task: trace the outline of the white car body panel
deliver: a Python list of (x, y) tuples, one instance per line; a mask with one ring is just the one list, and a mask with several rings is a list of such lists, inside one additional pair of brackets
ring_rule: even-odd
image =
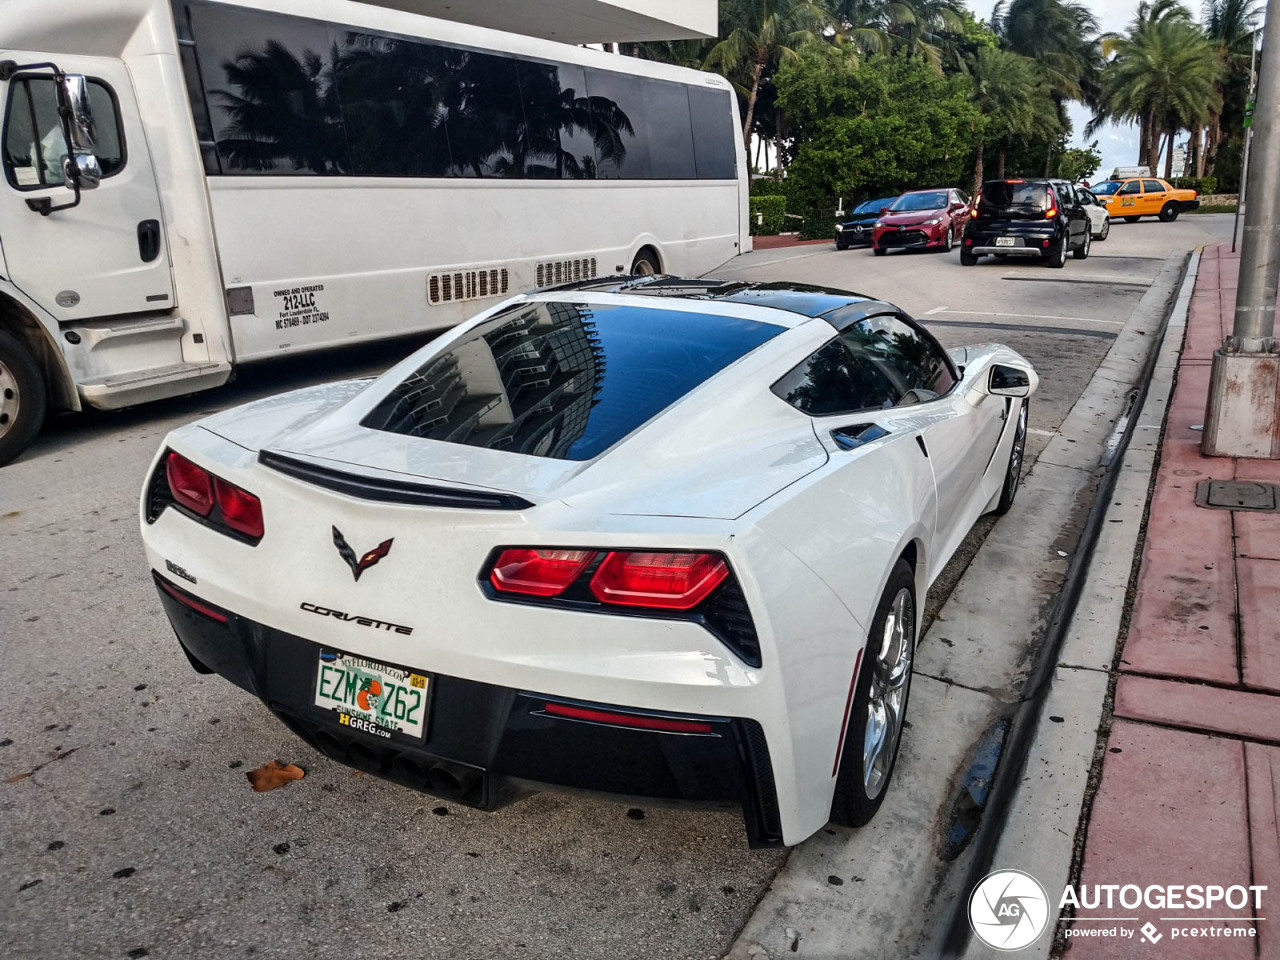
[[(263, 400), (176, 430), (167, 437), (151, 469), (171, 449), (261, 498), (266, 536), (253, 547), (168, 508), (148, 522), (148, 490), (144, 488), (142, 532), (149, 564), (161, 577), (171, 563), (191, 575), (199, 598), (270, 628), (372, 659), (516, 690), (638, 709), (742, 718), (760, 723), (768, 742), (783, 842), (796, 844), (828, 822), (853, 669), (889, 573), (904, 550), (915, 555), (917, 595), (921, 598), (979, 515), (999, 497), (1014, 437), (1008, 426), (1021, 401), (994, 396), (983, 388), (994, 362), (1028, 371), (1032, 393), (1038, 382), (1025, 359), (992, 344), (951, 354), (965, 366), (963, 379), (949, 394), (927, 403), (838, 417), (810, 418), (770, 392), (770, 385), (836, 335), (829, 322), (760, 306), (572, 292), (573, 299), (761, 319), (788, 329), (728, 366), (590, 461), (555, 460), (361, 428), (360, 421), (402, 378), (491, 316), (490, 310), (419, 351), (379, 379), (322, 386)], [(707, 550), (722, 553), (739, 582), (759, 639), (761, 667), (750, 666), (700, 623), (494, 601), (480, 587), (481, 574), (497, 546), (563, 548)], [(525, 496), (534, 506), (520, 511), (373, 503), (314, 486), (260, 464), (262, 449), (372, 477), (413, 479)], [(358, 583), (334, 551), (331, 529), (336, 526), (357, 553), (394, 536), (394, 552)], [(833, 441), (830, 430), (854, 423), (880, 424), (890, 435), (848, 451)], [(306, 611), (307, 602), (413, 627), (409, 637)]]

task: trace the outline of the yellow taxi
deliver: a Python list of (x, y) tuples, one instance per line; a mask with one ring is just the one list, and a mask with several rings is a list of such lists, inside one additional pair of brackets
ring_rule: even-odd
[(1192, 211), (1201, 205), (1195, 190), (1174, 188), (1163, 179), (1144, 177), (1107, 180), (1094, 185), (1090, 189), (1102, 204), (1111, 218), (1122, 217), (1129, 222), (1135, 222), (1143, 216), (1158, 216), (1160, 220), (1167, 222), (1176, 220), (1180, 213)]

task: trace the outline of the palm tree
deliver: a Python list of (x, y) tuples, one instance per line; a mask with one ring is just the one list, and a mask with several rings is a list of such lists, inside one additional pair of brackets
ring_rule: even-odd
[(1006, 48), (1037, 61), (1055, 97), (1060, 103), (1070, 99), (1080, 99), (1099, 64), (1097, 45), (1098, 20), (1084, 4), (1075, 0), (1000, 0), (993, 10), (991, 27)]
[(964, 25), (961, 0), (835, 0), (832, 6), (837, 33), (869, 53), (886, 52), (895, 49), (906, 49), (913, 55), (923, 56), (941, 71), (944, 62), (958, 64), (960, 54), (953, 38), (963, 33)]
[(1111, 119), (1139, 121), (1143, 136), (1143, 162), (1154, 171), (1159, 161), (1161, 133), (1169, 132), (1171, 161), (1173, 133), (1206, 121), (1210, 110), (1219, 108), (1218, 79), (1221, 71), (1215, 48), (1193, 22), (1185, 9), (1172, 0), (1143, 1), (1133, 22), (1124, 34), (1105, 37), (1103, 47), (1111, 56), (1103, 71), (1098, 99), (1099, 109), (1089, 128), (1094, 129)]
[[(1249, 81), (1248, 71), (1261, 13), (1256, 0), (1204, 0), (1202, 17), (1205, 33), (1217, 49), (1223, 68), (1218, 90), (1220, 103), (1243, 102), (1247, 94)], [(1222, 139), (1222, 119), (1220, 111), (1214, 110), (1209, 118), (1203, 149), (1197, 149), (1195, 160), (1196, 176), (1204, 176), (1206, 171), (1212, 173), (1217, 151)], [(1199, 146), (1197, 136), (1193, 141), (1194, 146)]]
[(984, 151), (987, 142), (998, 141), (1000, 152), (997, 177), (1004, 178), (1004, 157), (1008, 141), (1012, 136), (1029, 136), (1034, 130), (1037, 110), (1033, 101), (1037, 98), (1047, 101), (1047, 94), (1037, 73), (1035, 62), (1018, 54), (998, 48), (982, 48), (966, 62), (972, 85), (972, 101), (982, 115), (976, 127), (974, 184), (972, 194), (977, 194), (985, 175)]
[(721, 9), (723, 39), (715, 45), (707, 56), (704, 67), (715, 70), (740, 83), (746, 92), (747, 108), (743, 123), (744, 142), (749, 146), (754, 112), (765, 67), (797, 57), (797, 49), (808, 43), (817, 41), (821, 32), (831, 24), (831, 15), (823, 0), (728, 0)]

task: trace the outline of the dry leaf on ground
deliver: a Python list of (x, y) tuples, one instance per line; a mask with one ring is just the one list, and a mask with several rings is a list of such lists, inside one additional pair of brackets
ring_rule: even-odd
[(282, 764), (278, 761), (271, 761), (266, 764), (244, 774), (256, 792), (266, 792), (280, 787), (289, 782), (301, 779), (305, 776), (305, 772), (299, 767), (293, 764)]

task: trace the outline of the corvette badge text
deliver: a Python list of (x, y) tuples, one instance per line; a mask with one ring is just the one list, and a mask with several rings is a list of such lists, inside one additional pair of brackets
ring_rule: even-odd
[(385, 630), (407, 636), (413, 633), (414, 628), (359, 615), (353, 614), (303, 601), (300, 605), (302, 610), (321, 616), (333, 618), (371, 628)]
[[(1256, 920), (1262, 919), (1264, 885), (1185, 884), (1113, 884), (1067, 885), (1056, 907), (1059, 913), (1071, 907), (1078, 914), (1060, 919), (1063, 937), (1070, 939), (1088, 938), (1129, 940), (1154, 945), (1168, 936), (1170, 940), (1189, 939), (1257, 938)], [(985, 877), (974, 889), (968, 903), (969, 922), (975, 935), (986, 945), (1009, 953), (1024, 949), (1039, 940), (1049, 925), (1050, 898), (1036, 879), (1018, 870), (999, 870)], [(1252, 916), (1221, 916), (1224, 910), (1252, 910)], [(1160, 915), (1146, 920), (1133, 914), (1138, 911), (1155, 912)], [(1100, 916), (1079, 915), (1079, 911), (1100, 911)], [(1204, 911), (1205, 916), (1188, 915), (1182, 911)]]

